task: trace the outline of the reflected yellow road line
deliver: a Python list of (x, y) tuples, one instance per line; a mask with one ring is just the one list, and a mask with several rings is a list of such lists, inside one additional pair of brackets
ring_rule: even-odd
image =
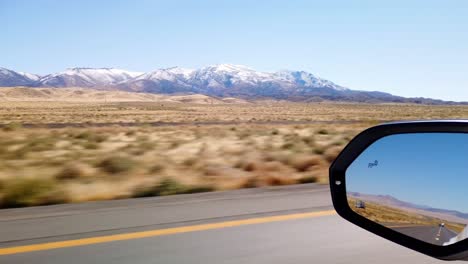
[(0, 255), (7, 255), (37, 251), (80, 246), (103, 243), (151, 237), (175, 234), (224, 228), (248, 225), (282, 221), (327, 216), (337, 214), (333, 209), (328, 211), (323, 211), (303, 213), (255, 218), (214, 223), (179, 227), (145, 231), (120, 234), (94, 237), (45, 243), (21, 246), (2, 248), (0, 248)]

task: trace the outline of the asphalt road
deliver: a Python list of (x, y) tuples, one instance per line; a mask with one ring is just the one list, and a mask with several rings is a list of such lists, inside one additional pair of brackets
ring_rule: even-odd
[(407, 235), (418, 239), (424, 241), (437, 245), (441, 245), (445, 242), (449, 241), (453, 237), (457, 235), (456, 233), (452, 231), (445, 227), (433, 226), (411, 226), (407, 227), (392, 228), (395, 230), (402, 233)]
[(327, 187), (312, 185), (280, 187), (166, 197), (136, 199), (19, 209), (0, 210), (0, 263), (68, 263), (110, 263), (114, 264), (131, 263), (269, 263), (438, 263), (442, 262), (401, 247), (367, 232), (339, 218), (333, 211)]

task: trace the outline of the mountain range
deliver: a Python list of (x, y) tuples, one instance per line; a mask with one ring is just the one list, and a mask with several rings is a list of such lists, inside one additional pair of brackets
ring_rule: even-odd
[(440, 104), (455, 104), (455, 102), (449, 102), (440, 100), (424, 98), (407, 98), (377, 91), (366, 91), (352, 90), (304, 71), (296, 71), (260, 72), (245, 66), (226, 64), (221, 64), (197, 69), (188, 69), (177, 67), (156, 70), (151, 72), (135, 72), (111, 68), (71, 68), (61, 72), (41, 76), (29, 73), (19, 72), (4, 68), (0, 68), (0, 87), (49, 87), (53, 88), (74, 87), (133, 92), (140, 92), (158, 94), (199, 94), (217, 97), (233, 97), (245, 99), (275, 99), (307, 102), (328, 100), (333, 101), (363, 102), (374, 103), (386, 102), (405, 103)]

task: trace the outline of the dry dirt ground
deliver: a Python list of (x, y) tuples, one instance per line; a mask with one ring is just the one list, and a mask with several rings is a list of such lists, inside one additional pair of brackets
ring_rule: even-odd
[(348, 141), (361, 130), (386, 120), (463, 118), (468, 116), (468, 106), (383, 105), (330, 103), (311, 103), (307, 104), (269, 101), (253, 102), (220, 101), (216, 104), (166, 101), (110, 102), (70, 101), (0, 101), (0, 208), (48, 204), (162, 195), (313, 182), (327, 183), (327, 171), (330, 164)]

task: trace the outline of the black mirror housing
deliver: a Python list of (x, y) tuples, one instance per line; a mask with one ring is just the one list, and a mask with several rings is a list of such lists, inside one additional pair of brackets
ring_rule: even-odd
[[(351, 164), (370, 146), (375, 142), (387, 136), (404, 134), (419, 133), (468, 133), (468, 121), (456, 121), (425, 121), (403, 122), (391, 123), (379, 125), (368, 129), (362, 132), (358, 135), (345, 147), (332, 164), (329, 171), (330, 179), (330, 186), (333, 204), (338, 214), (345, 219), (354, 224), (364, 229), (391, 241), (408, 248), (438, 259), (445, 260), (468, 260), (468, 238), (452, 244), (443, 246), (429, 243), (407, 235), (370, 220), (357, 213), (350, 206), (347, 194), (346, 175), (346, 171)], [(365, 210), (367, 204), (358, 200), (355, 206), (361, 210)], [(379, 164), (377, 160), (369, 162), (369, 169)], [(444, 228), (445, 224), (441, 223), (439, 227)]]

